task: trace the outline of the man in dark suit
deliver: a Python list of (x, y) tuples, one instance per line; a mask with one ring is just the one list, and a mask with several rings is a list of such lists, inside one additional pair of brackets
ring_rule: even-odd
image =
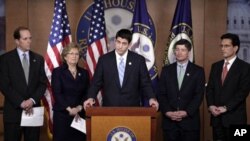
[(236, 55), (240, 47), (240, 41), (238, 35), (229, 33), (228, 33), (221, 36), (221, 48), (222, 54), (224, 59), (215, 63), (212, 65), (208, 83), (206, 97), (208, 107), (211, 114), (211, 125), (213, 128), (213, 137), (214, 141), (228, 141), (230, 136), (229, 130), (229, 126), (235, 124), (246, 124), (247, 122), (246, 103), (246, 99), (249, 93), (250, 85), (250, 65), (247, 63), (239, 59)]
[(115, 50), (104, 55), (99, 58), (98, 62), (93, 78), (92, 83), (89, 89), (88, 94), (88, 99), (84, 103), (84, 108), (91, 106), (95, 103), (95, 99), (99, 90), (103, 89), (103, 106), (140, 106), (141, 100), (141, 93), (145, 97), (149, 99), (149, 105), (158, 108), (158, 103), (156, 99), (153, 91), (149, 74), (145, 62), (145, 58), (138, 54), (128, 50), (132, 37), (132, 32), (126, 29), (122, 29), (117, 32), (115, 42)]
[(176, 57), (176, 62), (169, 65), (163, 67), (160, 78), (159, 91), (159, 98), (160, 108), (163, 115), (163, 126), (164, 141), (200, 141), (200, 119), (199, 108), (202, 102), (204, 94), (205, 86), (205, 79), (204, 68), (200, 67), (189, 61), (189, 57), (191, 49), (191, 44), (188, 40), (182, 39), (175, 43), (174, 48), (174, 53)]
[(22, 133), (24, 136), (24, 141), (38, 141), (39, 139), (40, 130), (39, 127), (21, 127), (20, 124), (22, 111), (25, 110), (27, 114), (33, 114), (33, 107), (40, 106), (40, 98), (44, 95), (46, 87), (46, 77), (44, 69), (44, 61), (43, 57), (31, 51), (30, 52), (31, 38), (31, 34), (28, 28), (24, 27), (18, 27), (14, 32), (13, 36), (14, 36), (16, 47), (15, 49), (8, 52), (1, 56), (0, 61), (1, 66), (0, 69), (0, 89), (4, 96), (4, 107), (3, 111), (4, 131), (4, 141), (21, 141)]

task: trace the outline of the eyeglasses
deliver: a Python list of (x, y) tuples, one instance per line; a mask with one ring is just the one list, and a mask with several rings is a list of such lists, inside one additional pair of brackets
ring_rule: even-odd
[(233, 47), (233, 45), (220, 45), (221, 48), (224, 48), (222, 47), (226, 48)]
[(79, 56), (79, 53), (75, 53), (71, 52), (72, 53), (67, 53), (72, 56), (74, 56), (72, 55)]

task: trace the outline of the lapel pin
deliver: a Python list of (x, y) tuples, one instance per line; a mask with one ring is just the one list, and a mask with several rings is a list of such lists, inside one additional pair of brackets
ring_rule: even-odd
[(191, 74), (187, 73), (187, 77), (188, 76)]
[(130, 63), (129, 61), (129, 65), (132, 65), (131, 61)]
[(78, 73), (78, 76), (81, 76), (81, 73)]
[(35, 58), (33, 61), (34, 62), (36, 62)]

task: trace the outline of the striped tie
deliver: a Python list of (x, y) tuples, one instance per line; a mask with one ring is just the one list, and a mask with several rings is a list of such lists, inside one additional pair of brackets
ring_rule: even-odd
[(225, 79), (228, 72), (228, 68), (227, 67), (229, 63), (230, 62), (225, 62), (222, 73), (222, 79), (221, 77), (222, 83), (223, 84)]
[(29, 63), (26, 55), (24, 52), (23, 57), (22, 64), (25, 76), (25, 78), (28, 85), (29, 71)]
[(182, 65), (178, 65), (179, 69), (178, 76), (178, 85), (180, 90), (184, 76), (185, 70), (184, 71), (184, 66)]
[(122, 86), (124, 76), (125, 66), (124, 62), (124, 58), (120, 57), (122, 58), (119, 58), (120, 62), (118, 66), (118, 70), (119, 74), (120, 85)]

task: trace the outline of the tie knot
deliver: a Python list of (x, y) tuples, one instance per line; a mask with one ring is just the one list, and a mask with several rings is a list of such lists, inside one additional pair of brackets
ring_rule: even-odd
[(123, 59), (125, 58), (121, 57), (119, 58), (120, 62), (123, 62), (125, 60)]
[(26, 57), (26, 53), (23, 53), (23, 57)]
[(179, 65), (181, 64), (178, 65), (181, 69), (184, 68), (184, 65)]
[(230, 65), (228, 64), (230, 63), (226, 61), (224, 64), (224, 66)]

